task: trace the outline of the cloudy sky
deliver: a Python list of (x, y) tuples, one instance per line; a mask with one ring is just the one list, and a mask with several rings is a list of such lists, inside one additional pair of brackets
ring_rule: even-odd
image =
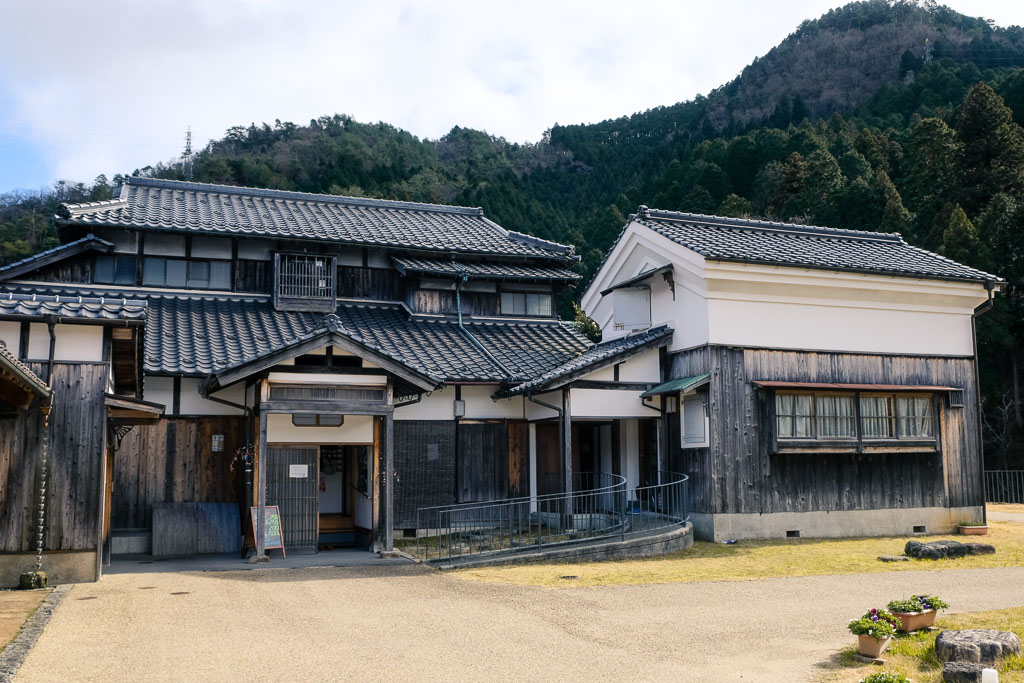
[[(5, 2), (0, 23), (0, 193), (14, 188), (37, 189), (59, 178), (88, 181), (100, 173), (111, 175), (179, 156), (190, 125), (197, 149), (232, 126), (278, 119), (302, 124), (322, 114), (346, 113), (361, 121), (387, 121), (422, 137), (437, 138), (456, 125), (478, 128), (515, 141), (535, 141), (554, 123), (593, 122), (691, 98), (731, 79), (749, 62), (779, 42), (804, 19), (816, 17), (842, 2), (835, 0), (606, 1), (521, 0), (503, 3), (441, 0), (359, 2), (282, 0), (64, 1)], [(1024, 24), (1024, 3), (1017, 0), (952, 0), (947, 4), (964, 13), (993, 19), (1000, 25)]]

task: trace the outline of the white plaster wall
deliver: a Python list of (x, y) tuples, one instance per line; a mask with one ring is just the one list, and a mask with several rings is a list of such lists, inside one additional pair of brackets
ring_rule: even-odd
[(143, 400), (160, 404), (165, 406), (165, 415), (171, 415), (173, 410), (173, 378), (160, 376), (148, 376), (144, 376), (143, 395)]
[(620, 365), (619, 380), (625, 382), (659, 382), (661, 377), (660, 360), (660, 353), (658, 349), (653, 349), (629, 359)]
[(138, 232), (130, 230), (104, 229), (95, 233), (101, 238), (114, 244), (114, 251), (122, 253), (138, 253)]
[(570, 394), (571, 414), (573, 418), (604, 418), (627, 417), (657, 417), (661, 413), (643, 406), (640, 396), (641, 391), (634, 391), (599, 389), (588, 389), (572, 388)]
[(362, 250), (359, 248), (348, 248), (340, 251), (337, 255), (337, 265), (342, 266), (362, 266)]
[(676, 332), (669, 350), (679, 350), (707, 343), (708, 335), (707, 310), (704, 279), (704, 259), (697, 254), (680, 246), (639, 224), (631, 223), (614, 247), (597, 275), (582, 297), (582, 308), (600, 325), (605, 341), (627, 335), (629, 330), (614, 330), (612, 296), (600, 296), (601, 290), (650, 269), (669, 264), (673, 265), (674, 294), (661, 273), (644, 282), (651, 288), (651, 325), (666, 323)]
[[(212, 401), (205, 399), (200, 395), (199, 390), (204, 380), (196, 378), (182, 378), (181, 382), (180, 405), (180, 415), (244, 415), (244, 411)], [(245, 403), (245, 390), (244, 383), (240, 382), (212, 394), (214, 396), (236, 403)], [(172, 407), (169, 403), (168, 410)]]
[[(524, 399), (524, 408), (527, 420), (538, 420), (558, 417), (558, 413), (535, 403)], [(561, 391), (555, 391), (535, 396), (535, 398), (551, 405), (561, 407)]]
[(252, 239), (240, 239), (238, 245), (238, 258), (243, 259), (268, 261), (273, 259), (274, 242), (268, 240)]
[(462, 397), (466, 405), (466, 419), (524, 419), (524, 399), (520, 396), (494, 401), (491, 397), (497, 389), (497, 385), (483, 385), (475, 386), (470, 385), (462, 387)]
[(193, 236), (192, 242), (191, 253), (192, 257), (203, 258), (230, 259), (232, 255), (231, 241), (229, 238), (201, 236)]
[[(54, 329), (56, 339), (54, 352), (55, 360), (62, 361), (103, 361), (103, 325), (77, 325), (57, 324)], [(30, 323), (28, 358), (34, 360), (47, 360), (49, 356), (49, 333), (47, 325), (43, 323)]]
[(143, 253), (147, 255), (173, 256), (184, 257), (186, 252), (185, 243), (185, 236), (177, 234), (165, 234), (153, 232), (148, 232), (144, 241), (143, 248)]
[(9, 351), (17, 357), (20, 356), (20, 322), (14, 321), (0, 321), (0, 339)]
[(973, 352), (971, 318), (974, 308), (984, 302), (988, 296), (981, 284), (948, 282), (786, 268), (717, 263), (708, 265), (708, 301), (711, 343), (744, 346), (877, 353), (902, 353), (919, 355), (970, 356)]
[(454, 388), (449, 386), (442, 390), (423, 395), (422, 400), (417, 403), (394, 409), (394, 420), (454, 420), (454, 400), (455, 392)]
[(368, 267), (382, 269), (391, 269), (391, 265), (390, 256), (384, 250), (370, 249), (368, 252), (367, 263)]
[(373, 444), (373, 417), (364, 415), (345, 415), (344, 424), (339, 427), (298, 427), (293, 425), (289, 414), (269, 414), (267, 422), (267, 443), (309, 443), (332, 444)]
[(614, 381), (614, 365), (610, 365), (588, 374), (581, 377), (581, 379), (588, 381)]

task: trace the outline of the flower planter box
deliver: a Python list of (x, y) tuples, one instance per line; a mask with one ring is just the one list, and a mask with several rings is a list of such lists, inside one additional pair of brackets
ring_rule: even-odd
[(859, 647), (859, 652), (862, 656), (874, 659), (877, 659), (883, 651), (887, 648), (891, 641), (891, 638), (877, 639), (872, 636), (866, 635), (858, 635)]
[(899, 630), (903, 632), (911, 632), (930, 627), (934, 624), (937, 614), (937, 610), (929, 610), (922, 612), (893, 612), (893, 615), (899, 618), (902, 623)]
[(983, 525), (981, 526), (959, 526), (959, 533), (962, 535), (987, 535), (988, 529), (988, 525)]

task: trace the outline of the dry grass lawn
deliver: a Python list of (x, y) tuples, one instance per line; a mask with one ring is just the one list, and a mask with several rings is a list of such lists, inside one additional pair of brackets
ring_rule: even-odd
[(987, 507), (989, 511), (1016, 514), (1024, 514), (1024, 504), (991, 503), (987, 503)]
[(9, 590), (0, 592), (0, 651), (4, 648), (17, 636), (26, 620), (33, 614), (48, 594), (49, 590), (33, 590), (29, 591)]
[[(902, 554), (907, 538), (799, 539), (760, 541), (741, 541), (733, 546), (698, 541), (688, 550), (672, 555), (650, 559), (574, 564), (535, 564), (459, 570), (452, 575), (468, 580), (525, 585), (564, 587), (707, 581), (739, 581), (765, 578), (936, 569), (956, 569), (1024, 566), (1024, 523), (991, 521), (987, 537), (962, 537), (954, 535), (918, 537), (922, 541), (945, 539), (986, 542), (996, 546), (997, 554), (938, 561), (918, 560), (893, 563), (879, 562), (877, 556)], [(579, 578), (569, 581), (559, 578), (568, 574)]]
[[(865, 664), (855, 658), (857, 647), (853, 645), (837, 654), (835, 658), (822, 667), (829, 671), (822, 677), (822, 681), (837, 682), (856, 682), (873, 672), (884, 671), (903, 674), (917, 683), (938, 682), (942, 680), (942, 665), (935, 656), (934, 643), (941, 630), (986, 628), (1011, 631), (1024, 638), (1024, 606), (1001, 610), (940, 616), (935, 625), (938, 630), (903, 635), (891, 644), (889, 650), (883, 654), (884, 666)], [(1016, 656), (1007, 659), (998, 666), (1001, 683), (1024, 683), (1024, 658)]]

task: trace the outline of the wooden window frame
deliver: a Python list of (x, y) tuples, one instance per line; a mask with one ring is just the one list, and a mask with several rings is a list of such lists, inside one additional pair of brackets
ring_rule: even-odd
[[(322, 312), (334, 312), (337, 306), (337, 285), (338, 281), (337, 258), (331, 255), (302, 253), (274, 252), (273, 298), (275, 310)], [(314, 286), (314, 289), (322, 290), (323, 294), (302, 293), (298, 294), (283, 290), (290, 284), (283, 281), (282, 269), (290, 259), (317, 260), (324, 260), (323, 274), (326, 284), (322, 286)]]
[[(940, 447), (941, 417), (939, 394), (935, 392), (869, 391), (824, 391), (789, 389), (770, 391), (764, 402), (768, 441), (771, 452), (776, 453), (792, 449), (816, 449), (852, 448), (859, 452), (866, 450), (916, 450), (938, 451)], [(818, 437), (817, 396), (840, 395), (853, 397), (854, 409), (854, 421), (856, 433), (855, 437)], [(777, 399), (779, 395), (811, 396), (811, 423), (813, 437), (789, 437), (780, 435), (778, 425)], [(860, 400), (862, 396), (883, 396), (892, 397), (894, 437), (864, 437)], [(911, 437), (901, 436), (899, 398), (927, 397), (931, 404), (931, 437)]]

